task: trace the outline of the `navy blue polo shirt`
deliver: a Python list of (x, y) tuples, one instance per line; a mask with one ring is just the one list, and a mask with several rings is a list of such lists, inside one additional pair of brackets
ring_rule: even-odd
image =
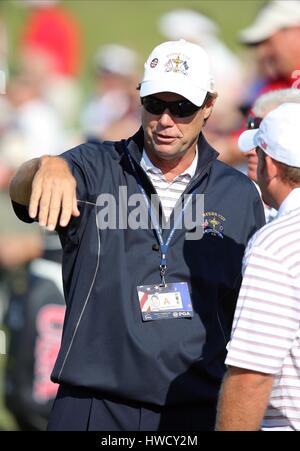
[[(127, 197), (139, 191), (135, 174), (124, 151), (123, 142), (110, 142), (95, 144), (84, 144), (63, 154), (77, 181), (78, 204), (81, 214), (79, 218), (73, 218), (67, 228), (58, 229), (63, 248), (63, 276), (66, 304), (66, 314), (61, 348), (52, 375), (52, 381), (87, 388), (116, 399), (158, 405), (198, 404), (202, 402), (215, 403), (225, 369), (224, 362), (241, 276), (241, 266), (245, 245), (254, 232), (264, 224), (264, 212), (258, 192), (254, 185), (246, 176), (217, 160), (218, 153), (212, 149), (201, 133), (198, 143), (199, 156), (197, 170), (186, 192), (204, 193), (204, 201), (206, 232), (200, 240), (185, 240), (186, 229), (176, 230), (169, 247), (167, 282), (188, 282), (195, 317), (142, 322), (136, 286), (159, 283), (160, 254), (157, 250), (157, 238), (153, 229), (133, 229), (99, 230), (96, 219), (97, 209), (95, 205), (99, 193), (110, 193), (117, 199), (120, 186), (127, 186)], [(139, 165), (143, 148), (143, 133), (141, 130), (128, 141), (128, 149), (147, 195), (155, 192), (150, 181)], [(210, 224), (214, 218), (221, 224), (216, 234)], [(15, 205), (16, 213), (25, 221), (27, 216)], [(164, 230), (162, 236), (167, 237), (169, 230)]]

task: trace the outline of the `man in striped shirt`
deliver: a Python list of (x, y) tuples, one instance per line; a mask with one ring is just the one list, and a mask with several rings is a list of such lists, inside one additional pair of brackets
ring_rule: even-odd
[[(300, 103), (300, 90), (295, 88), (288, 89), (281, 89), (265, 93), (258, 97), (252, 106), (251, 113), (247, 120), (247, 129), (253, 129), (258, 128), (263, 118), (271, 111), (284, 103)], [(247, 175), (255, 184), (258, 189), (257, 182), (257, 169), (258, 157), (254, 148), (249, 151), (248, 147), (244, 153), (247, 159)], [(264, 210), (267, 223), (273, 220), (278, 212), (275, 209), (265, 204), (264, 205)]]
[(300, 151), (299, 146), (300, 104), (286, 103), (269, 113), (262, 122), (259, 129), (246, 131), (241, 135), (239, 143), (242, 150), (256, 147), (259, 159), (257, 173), (259, 183), (264, 201), (278, 210), (277, 218), (258, 231), (250, 241), (245, 252), (244, 261), (243, 281), (236, 309), (226, 363), (230, 367), (224, 379), (218, 404), (217, 430), (300, 430), (300, 239)]

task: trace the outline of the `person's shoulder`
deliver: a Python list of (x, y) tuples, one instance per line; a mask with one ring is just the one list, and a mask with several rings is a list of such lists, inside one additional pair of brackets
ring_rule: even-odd
[[(300, 219), (300, 207), (287, 214), (277, 217), (273, 220), (265, 225), (255, 234), (254, 238), (254, 245), (263, 249), (273, 249), (276, 251), (283, 245), (279, 240), (286, 237), (288, 240), (291, 235), (296, 233), (298, 235), (300, 232), (300, 221), (297, 220)], [(293, 228), (291, 229), (290, 225), (293, 225)]]
[[(300, 208), (290, 214), (286, 215), (276, 218), (270, 222), (265, 225), (255, 233), (251, 240), (251, 243), (249, 243), (249, 251), (251, 248), (251, 252), (263, 252), (279, 257), (281, 253), (284, 248), (284, 243), (288, 243), (291, 239), (293, 234), (289, 234), (289, 226), (291, 222), (295, 221), (295, 216), (300, 218)], [(299, 226), (297, 232), (297, 236), (300, 232), (300, 220), (299, 222)]]
[(229, 165), (218, 159), (217, 158), (214, 162), (216, 169), (217, 170), (229, 176), (235, 177), (242, 180), (244, 179), (248, 179), (248, 177), (240, 171)]
[(217, 159), (213, 162), (217, 177), (218, 176), (222, 176), (230, 178), (235, 183), (234, 188), (243, 186), (247, 188), (255, 194), (259, 196), (258, 190), (252, 180), (246, 175), (240, 171)]
[(88, 200), (93, 203), (100, 191), (102, 193), (111, 182), (113, 177), (119, 173), (119, 161), (121, 157), (121, 151), (118, 147), (119, 142), (98, 142), (94, 141), (84, 143), (77, 146), (60, 155), (67, 163), (77, 183), (77, 195), (80, 200)]
[(76, 147), (72, 149), (74, 149), (78, 148), (78, 149), (91, 152), (99, 152), (106, 151), (110, 150), (110, 151), (116, 147), (118, 143), (117, 141), (104, 141), (98, 140), (94, 139), (96, 140), (87, 141), (80, 144)]
[(86, 160), (92, 159), (94, 162), (96, 158), (97, 159), (101, 159), (108, 156), (109, 158), (116, 159), (120, 156), (121, 150), (121, 142), (113, 141), (98, 141), (96, 140), (92, 141), (88, 141), (78, 145), (60, 155), (65, 158), (72, 157), (77, 157), (81, 159)]
[(266, 224), (256, 231), (253, 235), (248, 242), (245, 252), (243, 260), (243, 270), (248, 265), (250, 257), (254, 254), (256, 255), (259, 254), (265, 256), (267, 252), (270, 255), (274, 255), (274, 250), (270, 250), (270, 244), (274, 243), (274, 238), (273, 233), (276, 229), (278, 224), (278, 220), (276, 219), (271, 222)]

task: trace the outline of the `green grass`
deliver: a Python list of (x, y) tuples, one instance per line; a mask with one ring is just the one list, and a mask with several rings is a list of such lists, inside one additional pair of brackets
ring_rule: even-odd
[[(83, 34), (83, 64), (81, 74), (81, 80), (85, 89), (91, 85), (92, 76), (91, 65), (95, 52), (100, 45), (110, 42), (120, 43), (130, 46), (138, 51), (143, 61), (154, 46), (166, 39), (158, 31), (157, 21), (161, 14), (174, 8), (192, 8), (205, 14), (214, 19), (220, 28), (220, 35), (231, 48), (238, 51), (237, 32), (249, 24), (264, 1), (260, 0), (243, 1), (235, 0), (180, 0), (99, 0), (64, 0), (60, 2), (78, 18)], [(0, 12), (5, 19), (9, 33), (10, 61), (11, 68), (17, 64), (18, 44), (28, 10), (19, 6), (16, 2), (8, 0), (0, 0)]]

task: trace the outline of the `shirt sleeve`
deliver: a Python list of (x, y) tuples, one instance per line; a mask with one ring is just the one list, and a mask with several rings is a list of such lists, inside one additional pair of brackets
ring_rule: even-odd
[[(68, 164), (72, 173), (76, 179), (77, 185), (77, 194), (79, 198), (86, 197), (86, 185), (83, 167), (82, 154), (81, 145), (60, 155)], [(32, 219), (29, 215), (27, 206), (20, 204), (12, 200), (12, 206), (17, 218), (26, 223), (31, 223), (35, 222), (35, 219)]]
[(102, 184), (105, 174), (104, 168), (106, 168), (109, 173), (110, 168), (108, 164), (108, 160), (111, 160), (111, 154), (105, 150), (103, 143), (85, 143), (60, 155), (61, 158), (65, 159), (69, 166), (71, 171), (75, 178), (77, 183), (76, 189), (77, 195), (77, 199), (80, 201), (90, 202), (95, 203), (98, 195), (102, 192)]
[(284, 360), (288, 353), (297, 335), (300, 318), (300, 307), (299, 282), (291, 275), (289, 269), (276, 256), (256, 247), (250, 242), (246, 250), (244, 259), (246, 263), (244, 271), (244, 275), (235, 313), (232, 331), (231, 340), (227, 346), (228, 352), (225, 364), (270, 374), (275, 374), (280, 371)]
[(88, 191), (87, 186), (87, 177), (85, 171), (85, 165), (83, 155), (84, 150), (83, 146), (79, 146), (67, 151), (59, 156), (64, 159), (67, 163), (72, 173), (76, 180), (76, 187), (77, 199), (82, 200), (86, 200)]
[(30, 217), (28, 211), (28, 207), (24, 205), (18, 203), (12, 200), (12, 206), (15, 213), (18, 218), (19, 219), (24, 222), (27, 223), (32, 223), (36, 220)]
[[(59, 156), (65, 160), (76, 180), (76, 192), (80, 217), (72, 217), (67, 227), (61, 227), (58, 225), (56, 229), (61, 239), (62, 243), (66, 243), (67, 241), (78, 242), (79, 235), (87, 210), (86, 205), (91, 204), (95, 204), (98, 192), (97, 185), (99, 178), (101, 181), (101, 171), (103, 166), (101, 156), (101, 152), (96, 144), (83, 144), (65, 152)], [(37, 220), (30, 218), (28, 211), (28, 207), (12, 201), (12, 206), (17, 217), (22, 221), (26, 223), (32, 223)]]

